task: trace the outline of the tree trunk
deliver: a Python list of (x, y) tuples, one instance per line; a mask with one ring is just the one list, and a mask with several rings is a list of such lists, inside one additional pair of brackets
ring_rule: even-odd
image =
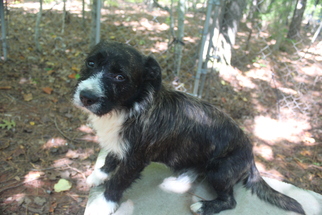
[(176, 76), (179, 76), (181, 66), (182, 52), (184, 43), (183, 41), (184, 33), (184, 29), (185, 11), (185, 0), (179, 0), (178, 3), (178, 28), (177, 35), (175, 43), (175, 67), (174, 71)]
[(41, 51), (41, 47), (39, 42), (40, 32), (40, 25), (42, 14), (42, 6), (43, 0), (39, 0), (40, 6), (39, 11), (37, 15), (36, 22), (35, 31), (35, 35), (34, 37), (36, 49), (37, 51)]
[(63, 7), (62, 22), (62, 27), (61, 34), (64, 34), (65, 25), (66, 17), (66, 0), (63, 0)]
[(301, 24), (302, 22), (303, 16), (306, 6), (307, 0), (297, 0), (297, 2), (296, 7), (295, 7), (293, 16), (289, 29), (287, 36), (288, 39), (299, 39), (301, 36), (300, 32), (301, 28)]
[(227, 2), (224, 7), (224, 12), (222, 18), (220, 27), (221, 27), (220, 31), (224, 37), (225, 40), (223, 42), (222, 47), (224, 51), (224, 58), (227, 64), (230, 65), (231, 59), (231, 51), (232, 47), (235, 43), (239, 22), (242, 17), (244, 8), (245, 8), (245, 0), (233, 0), (228, 2)]
[(250, 10), (249, 16), (248, 16), (247, 20), (250, 20), (251, 24), (251, 28), (249, 28), (249, 32), (248, 37), (246, 43), (245, 50), (248, 50), (249, 48), (250, 41), (253, 31), (254, 26), (255, 28), (255, 22), (258, 18), (261, 11), (261, 6), (263, 5), (262, 1), (258, 0), (254, 0), (251, 5)]
[(92, 9), (91, 8), (92, 16), (92, 22), (90, 38), (90, 47), (92, 47), (98, 43), (100, 39), (100, 21), (101, 5), (101, 0), (93, 0)]
[(82, 0), (82, 25), (85, 30), (85, 0)]
[(214, 70), (214, 64), (220, 64), (220, 68), (224, 64), (230, 65), (231, 61), (231, 51), (232, 47), (235, 43), (236, 35), (238, 28), (239, 22), (242, 17), (243, 11), (245, 7), (245, 0), (232, 0), (228, 2), (221, 0), (209, 0), (207, 7), (207, 15), (205, 23), (204, 28), (199, 55), (197, 72), (194, 87), (193, 94), (200, 97), (202, 96), (203, 88), (206, 78), (207, 73), (209, 69)]
[[(2, 41), (3, 55), (3, 60), (7, 60), (7, 51), (6, 34), (6, 27), (5, 18), (4, 9), (4, 5), (2, 0), (0, 0), (0, 12), (1, 28), (1, 36), (0, 40)], [(1, 61), (1, 56), (0, 59)]]

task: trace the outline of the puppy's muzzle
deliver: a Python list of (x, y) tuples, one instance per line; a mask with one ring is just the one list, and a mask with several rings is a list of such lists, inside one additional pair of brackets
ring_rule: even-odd
[(84, 107), (88, 107), (99, 102), (99, 97), (92, 92), (87, 90), (82, 90), (84, 91), (81, 91), (79, 95), (80, 99), (80, 100), (84, 106)]

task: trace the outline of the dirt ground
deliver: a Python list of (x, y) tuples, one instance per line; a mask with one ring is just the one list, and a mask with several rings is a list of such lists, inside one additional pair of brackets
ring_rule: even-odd
[[(11, 11), (10, 22), (10, 38), (11, 48), (8, 61), (0, 63), (0, 166), (0, 214), (83, 214), (89, 189), (85, 183), (85, 178), (90, 174), (99, 149), (94, 133), (87, 124), (85, 115), (72, 106), (71, 99), (80, 66), (87, 50), (77, 50), (70, 47), (70, 52), (63, 54), (59, 52), (53, 53), (49, 52), (50, 46), (44, 46), (44, 52), (40, 53), (33, 49), (32, 30), (22, 27), (28, 23), (28, 17), (36, 17), (28, 13), (22, 18), (23, 11), (16, 9)], [(297, 81), (292, 83), (289, 88), (295, 90), (296, 83), (304, 83), (309, 89), (303, 94), (311, 96), (299, 97), (299, 109), (286, 104), (289, 100), (285, 97), (278, 109), (276, 107), (276, 88), (284, 89), (282, 85), (285, 81), (285, 70), (277, 68), (285, 68), (285, 60), (294, 58), (294, 52), (284, 52), (271, 62), (260, 60), (255, 62), (251, 59), (245, 59), (245, 53), (234, 52), (235, 57), (239, 61), (233, 62), (235, 66), (231, 73), (221, 74), (212, 83), (213, 90), (208, 99), (231, 115), (251, 137), (254, 143), (254, 150), (257, 164), (263, 176), (279, 179), (305, 189), (309, 189), (322, 194), (322, 129), (321, 125), (322, 105), (321, 84), (322, 59), (310, 52), (315, 58), (304, 58), (296, 65), (301, 68), (314, 67), (317, 73), (312, 74), (303, 69), (297, 74), (291, 74), (291, 77), (298, 77)], [(62, 177), (71, 183), (72, 187), (63, 192), (55, 192), (54, 186)], [(253, 78), (263, 72), (263, 78), (268, 70), (275, 70), (275, 84), (266, 80)], [(276, 118), (277, 113), (283, 113), (283, 121)], [(321, 50), (321, 42), (311, 47)], [(303, 104), (310, 104), (303, 113), (299, 110), (304, 108)], [(154, 45), (152, 41), (144, 46)], [(247, 87), (247, 83), (251, 83), (253, 87)], [(289, 109), (295, 110), (290, 114)], [(267, 65), (263, 69), (262, 64)]]

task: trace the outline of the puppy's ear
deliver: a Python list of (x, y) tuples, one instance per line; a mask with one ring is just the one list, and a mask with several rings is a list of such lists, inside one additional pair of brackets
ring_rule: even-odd
[(161, 68), (158, 63), (152, 56), (149, 56), (145, 58), (145, 67), (146, 71), (145, 76), (145, 80), (160, 80), (161, 82)]

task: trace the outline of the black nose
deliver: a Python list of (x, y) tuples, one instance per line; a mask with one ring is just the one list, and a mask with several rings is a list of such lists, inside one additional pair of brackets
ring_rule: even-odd
[(85, 107), (90, 106), (98, 102), (99, 101), (99, 97), (95, 95), (95, 94), (90, 91), (81, 91), (80, 94), (80, 99), (83, 104)]

